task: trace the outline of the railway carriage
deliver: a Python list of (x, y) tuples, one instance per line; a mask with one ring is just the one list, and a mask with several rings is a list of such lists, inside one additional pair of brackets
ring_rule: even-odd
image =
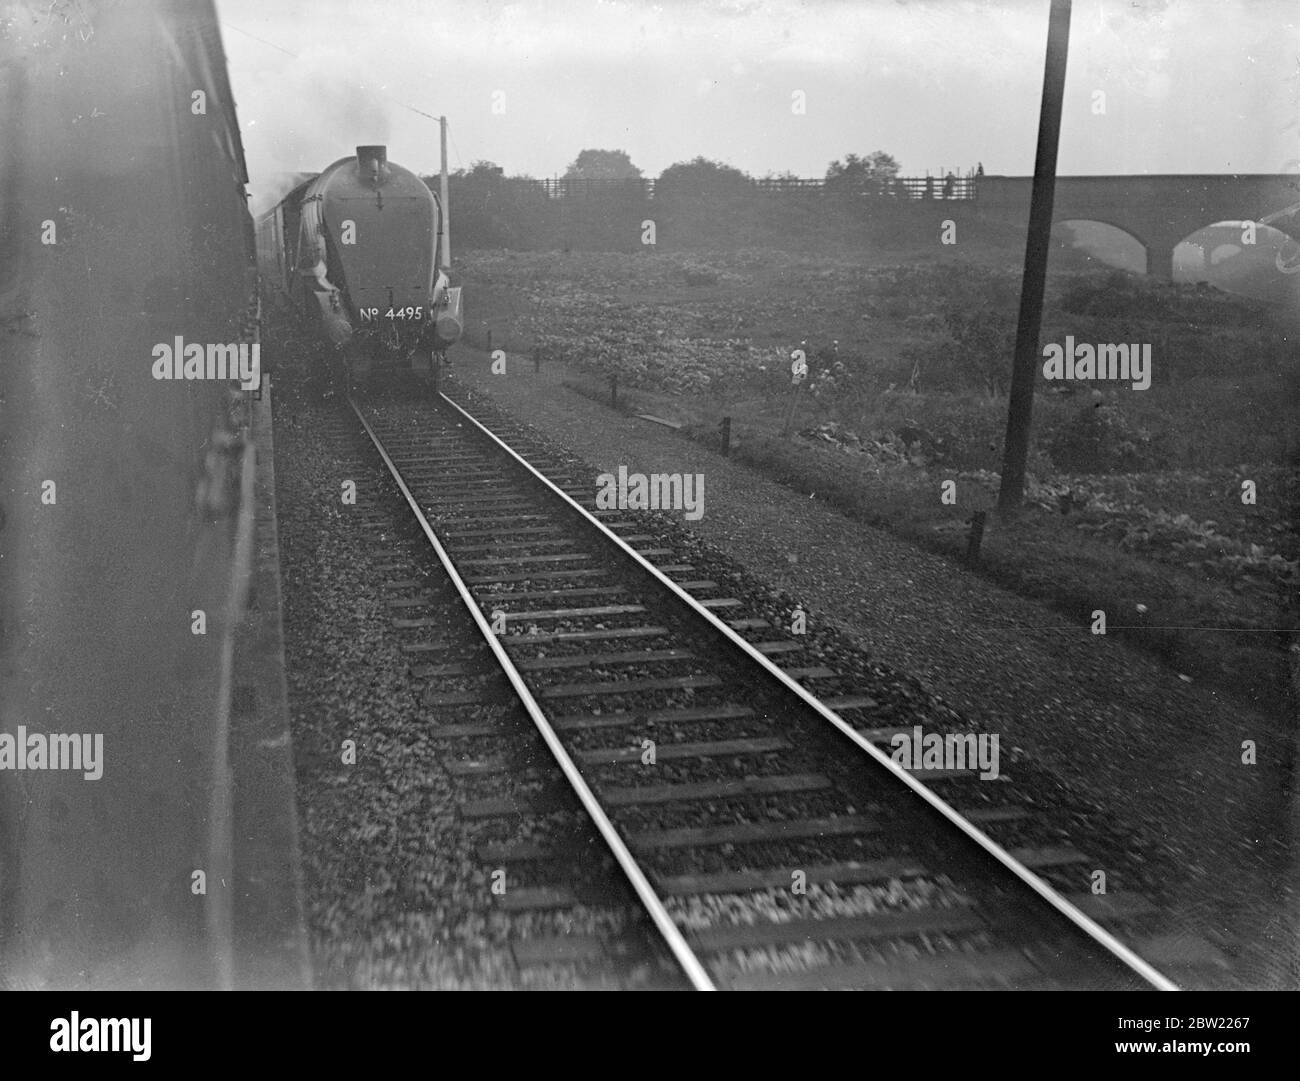
[[(210, 884), (232, 879), (223, 824), (231, 796), (225, 757), (234, 619), (243, 601), (238, 539), (240, 454), (247, 401), (220, 379), (160, 380), (151, 373), (158, 342), (248, 343), (254, 335), (256, 274), (245, 161), (216, 10), (211, 0), (126, 0), (110, 3), (11, 5), (0, 22), (0, 195), (7, 233), (0, 263), (0, 413), (0, 763), (0, 988), (221, 987), (229, 948), (231, 889), (190, 890), (191, 874), (202, 867)], [(4, 757), (24, 730), (37, 746), (95, 748), (96, 767), (79, 772), (33, 756), (26, 769)], [(190, 631), (194, 611), (206, 613), (204, 634)]]
[(358, 146), (355, 155), (338, 160), (320, 174), (298, 187), (257, 225), (257, 243), (264, 281), (277, 283), (335, 353), (349, 378), (439, 362), (462, 331), (461, 292), (440, 268), (443, 261), (443, 207), (418, 175), (388, 160), (385, 146)]

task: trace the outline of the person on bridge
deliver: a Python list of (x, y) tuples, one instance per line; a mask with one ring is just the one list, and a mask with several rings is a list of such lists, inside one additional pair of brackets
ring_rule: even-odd
[(955, 177), (950, 170), (946, 175), (943, 187), (943, 198), (946, 200), (954, 198), (955, 182)]

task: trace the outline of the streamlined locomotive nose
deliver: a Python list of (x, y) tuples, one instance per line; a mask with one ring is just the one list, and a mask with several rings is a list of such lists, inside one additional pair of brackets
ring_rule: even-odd
[[(388, 159), (386, 145), (358, 145), (354, 157), (339, 159), (294, 195), (297, 217), (298, 251), (295, 269), (303, 304), (329, 342), (355, 349), (349, 362), (360, 370), (368, 367), (371, 352), (383, 363), (403, 363), (418, 352), (441, 352), (460, 338), (463, 327), (459, 288), (453, 289), (436, 264), (439, 240), (443, 233), (439, 200), (417, 174)], [(260, 233), (274, 242), (274, 229)]]

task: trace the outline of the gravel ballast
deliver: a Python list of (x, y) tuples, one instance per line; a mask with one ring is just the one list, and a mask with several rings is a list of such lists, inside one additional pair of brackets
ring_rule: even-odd
[[(1079, 814), (1069, 841), (1100, 860), (1143, 864), (1144, 878), (1160, 881), (1171, 930), (1195, 932), (1218, 944), (1235, 963), (1230, 986), (1292, 986), (1286, 970), (1294, 945), (1288, 845), (1290, 808), (1284, 782), (1293, 735), (1286, 718), (1263, 716), (1111, 639), (1096, 636), (1037, 603), (1014, 596), (888, 534), (847, 518), (657, 425), (627, 417), (562, 388), (559, 367), (536, 373), (523, 357), (510, 357), (503, 377), (489, 374), (486, 355), (462, 348), (457, 357), (457, 377), (577, 455), (598, 472), (704, 473), (705, 515), (682, 525), (700, 539), (702, 550), (721, 551), (771, 587), (775, 612), (787, 615), (794, 599), (809, 612), (809, 629), (847, 643), (865, 667), (876, 662), (916, 675), (944, 714), (956, 709), (966, 727), (1000, 736), (1006, 770), (1021, 756), (1099, 809)], [(1258, 765), (1242, 763), (1244, 740), (1256, 741)]]
[[(335, 406), (311, 407), (289, 394), (277, 401), (278, 499), (285, 595), (284, 625), (309, 939), (318, 989), (570, 989), (590, 984), (630, 987), (680, 984), (675, 971), (643, 962), (644, 917), (625, 895), (623, 880), (571, 798), (549, 814), (470, 819), (462, 812), (469, 803), (499, 796), (515, 803), (540, 793), (537, 772), (554, 768), (534, 729), (509, 705), (430, 707), (425, 699), (476, 686), (469, 675), (414, 681), (406, 645), (442, 638), (453, 644), (438, 660), (474, 664), (485, 650), (462, 608), (450, 602), (427, 545), (412, 541), (409, 516), (374, 454), (367, 455), (356, 439), (330, 434), (348, 428), (349, 418)], [(627, 948), (631, 960), (588, 964), (517, 964), (519, 948), (534, 940), (591, 936)], [(568, 840), (566, 866), (507, 864), (482, 856), (485, 843)], [(511, 891), (556, 877), (600, 900), (548, 910), (508, 907)], [(468, 740), (442, 737), (440, 727), (490, 722), (492, 735), (474, 741), (472, 758), (500, 752), (511, 768), (488, 776), (459, 776), (449, 767), (464, 758)], [(404, 632), (394, 628), (394, 615), (420, 614), (434, 625)], [(355, 506), (340, 499), (345, 480), (356, 483)], [(419, 607), (393, 607), (411, 598), (425, 598)], [(344, 753), (351, 740), (356, 760)]]

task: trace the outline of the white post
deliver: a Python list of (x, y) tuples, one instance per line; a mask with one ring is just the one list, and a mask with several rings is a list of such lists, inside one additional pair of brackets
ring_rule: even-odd
[(450, 233), (447, 158), (447, 120), (445, 115), (439, 118), (440, 128), (441, 172), (440, 176), (441, 226), (442, 236), (441, 253), (442, 269), (450, 269)]

